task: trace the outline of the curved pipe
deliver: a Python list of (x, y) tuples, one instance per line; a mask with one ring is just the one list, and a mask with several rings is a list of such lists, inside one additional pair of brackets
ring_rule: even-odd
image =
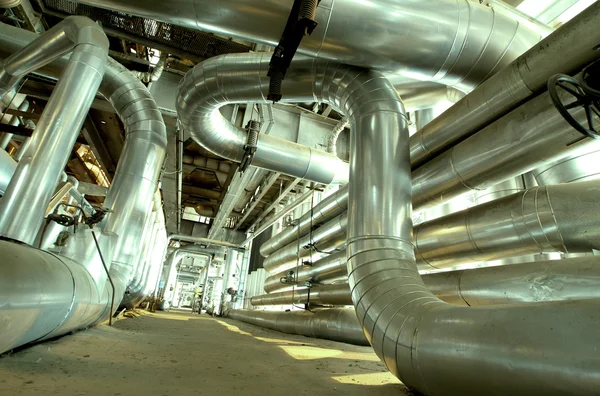
[[(104, 204), (111, 212), (107, 215), (104, 226), (104, 231), (119, 236), (111, 263), (110, 273), (116, 287), (116, 307), (122, 297), (126, 287), (131, 280), (133, 270), (140, 253), (138, 248), (147, 216), (150, 214), (154, 195), (166, 151), (166, 128), (160, 111), (146, 87), (124, 67), (109, 57), (106, 71), (98, 89), (99, 93), (109, 101), (125, 126), (125, 144), (110, 188)], [(0, 23), (2, 47), (3, 54), (18, 51), (37, 38), (36, 34)], [(57, 78), (68, 65), (68, 59), (44, 56), (44, 60), (55, 60), (41, 71), (46, 76)], [(40, 128), (39, 123), (35, 134), (41, 137)], [(98, 25), (92, 23), (92, 28), (99, 29)], [(40, 146), (36, 143), (32, 143), (32, 148)], [(90, 104), (94, 96), (90, 92)]]
[(0, 236), (29, 244), (33, 243), (44, 218), (44, 212), (67, 162), (68, 156), (73, 146), (105, 72), (108, 50), (108, 39), (100, 27), (89, 19), (84, 17), (68, 17), (41, 36), (32, 35), (36, 38), (28, 45), (7, 58), (0, 67), (0, 99), (14, 88), (23, 76), (38, 69), (70, 52), (71, 54), (43, 112), (35, 132), (32, 136), (32, 149), (28, 151), (20, 162), (0, 204)]
[[(387, 125), (387, 128), (362, 128), (364, 121), (352, 119), (349, 201), (348, 245), (347, 249), (349, 284), (358, 319), (375, 351), (393, 374), (409, 387), (427, 395), (487, 395), (491, 389), (498, 394), (594, 394), (600, 386), (600, 361), (594, 348), (588, 346), (600, 344), (600, 336), (595, 328), (599, 318), (597, 300), (504, 305), (487, 308), (456, 307), (439, 300), (426, 287), (417, 271), (412, 242), (411, 178), (408, 130), (401, 103), (396, 98), (398, 115), (389, 112), (373, 114), (379, 119), (376, 125)], [(369, 103), (368, 94), (362, 102), (359, 97), (354, 104)], [(396, 94), (391, 90), (381, 90), (391, 96)]]
[[(319, 24), (313, 34), (304, 38), (298, 53), (332, 61), (386, 71), (400, 72), (414, 78), (437, 81), (465, 89), (474, 87), (505, 66), (540, 40), (539, 34), (510, 17), (468, 0), (439, 0), (434, 3), (391, 0), (370, 1), (348, 0), (321, 0), (315, 16)], [(162, 2), (154, 0), (77, 0), (82, 3), (141, 16), (186, 27), (274, 46), (279, 40), (292, 6), (292, 0), (269, 0), (258, 2), (251, 0), (235, 0), (216, 3), (211, 0), (184, 0), (165, 10)]]
[[(183, 125), (197, 143), (214, 154), (235, 162), (241, 162), (244, 157), (247, 133), (244, 129), (233, 125), (221, 115), (219, 108), (228, 104), (252, 102), (268, 103), (267, 98), (269, 79), (266, 75), (271, 54), (248, 54), (224, 55), (212, 58), (199, 64), (186, 74), (180, 83), (176, 102), (177, 112)], [(346, 183), (348, 179), (348, 165), (332, 154), (272, 136), (260, 133), (256, 151), (253, 157), (251, 164), (257, 167), (326, 184)], [(306, 81), (299, 81), (293, 78), (295, 70), (291, 70), (284, 82), (281, 90), (286, 101), (315, 101), (312, 91)], [(301, 71), (301, 76), (306, 76), (313, 64), (313, 59), (303, 58), (303, 61), (294, 61), (295, 68)], [(246, 87), (248, 81), (252, 81), (252, 85)]]

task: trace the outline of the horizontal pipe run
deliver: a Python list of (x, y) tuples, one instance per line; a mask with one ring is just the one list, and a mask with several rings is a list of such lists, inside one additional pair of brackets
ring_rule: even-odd
[(333, 254), (339, 247), (345, 244), (346, 239), (347, 217), (346, 213), (334, 218), (298, 240), (290, 243), (285, 247), (267, 257), (263, 262), (263, 266), (266, 271), (273, 274), (282, 271), (291, 267), (302, 265), (303, 261), (313, 262), (327, 255)]
[[(325, 60), (407, 75), (423, 80), (430, 80), (467, 89), (474, 87), (509, 63), (539, 41), (541, 37), (536, 31), (518, 21), (516, 17), (496, 12), (473, 1), (461, 0), (438, 0), (434, 3), (391, 0), (368, 1), (350, 0), (321, 0), (316, 12), (317, 27), (313, 33), (302, 40), (298, 53)], [(211, 0), (191, 0), (178, 2), (176, 7), (166, 9), (160, 0), (78, 0), (78, 2), (140, 16), (221, 35), (274, 46), (278, 43), (293, 4), (292, 0), (267, 0), (259, 2), (251, 0), (230, 0), (224, 3), (216, 3)]]
[[(541, 261), (528, 263), (427, 274), (421, 276), (426, 287), (441, 300), (455, 305), (470, 306), (477, 306), (590, 299), (600, 298), (600, 291), (597, 286), (600, 281), (600, 258), (596, 256), (589, 256), (559, 260)], [(269, 292), (269, 294), (252, 297), (251, 302), (253, 306), (304, 304), (309, 302), (319, 305), (352, 305), (350, 289), (348, 283), (332, 284), (314, 284), (309, 296), (306, 287), (301, 286), (289, 291)], [(347, 272), (344, 268), (342, 272), (347, 278)]]
[(278, 311), (238, 310), (229, 310), (224, 313), (226, 317), (284, 333), (302, 335), (308, 337), (325, 339), (359, 345), (368, 346), (369, 344), (357, 320), (353, 309), (345, 309), (333, 308), (318, 310), (313, 312), (301, 311), (282, 312)]
[(586, 65), (600, 57), (597, 48), (600, 38), (597, 27), (600, 22), (600, 3), (594, 3), (579, 15), (554, 32), (476, 88), (472, 92), (426, 126), (410, 137), (411, 164), (414, 170), (452, 146), (472, 135), (482, 128), (513, 110), (523, 103), (546, 89), (546, 83), (551, 76), (558, 73), (576, 74)]
[[(487, 261), (530, 254), (555, 252), (560, 253), (587, 253), (600, 248), (600, 234), (595, 226), (600, 220), (595, 209), (595, 203), (599, 182), (595, 180), (532, 188), (419, 224), (414, 229), (413, 243), (419, 271), (437, 270), (471, 262)], [(306, 258), (311, 252), (303, 248), (310, 237), (306, 236), (299, 242), (293, 242), (270, 256), (264, 262), (265, 269), (275, 275), (268, 278), (265, 284), (267, 288), (274, 286), (287, 270), (296, 267), (296, 257)], [(313, 231), (313, 241), (318, 245), (325, 243), (328, 249), (339, 249), (346, 243), (346, 229), (333, 221)], [(340, 267), (337, 254), (330, 258), (316, 252), (313, 257), (319, 259), (310, 270), (304, 270), (299, 266), (297, 276), (303, 281), (310, 274), (318, 273), (321, 268)]]
[(302, 305), (307, 304), (318, 306), (332, 305), (333, 306), (347, 306), (352, 305), (352, 301), (349, 287), (347, 283), (336, 285), (325, 285), (321, 286), (317, 285), (310, 288), (302, 288), (284, 292), (255, 296), (251, 298), (251, 305), (256, 306), (281, 305), (289, 305), (298, 304)]
[(310, 230), (327, 222), (346, 211), (347, 207), (347, 187), (345, 186), (321, 201), (308, 212), (301, 216), (297, 225), (287, 228), (264, 243), (260, 247), (260, 253), (264, 258), (279, 250), (298, 238), (306, 235)]
[(72, 260), (20, 244), (0, 240), (0, 250), (3, 260), (0, 270), (0, 342), (0, 354), (26, 344), (51, 338), (88, 327), (109, 316), (110, 287), (105, 287), (106, 283), (98, 285), (85, 267)]

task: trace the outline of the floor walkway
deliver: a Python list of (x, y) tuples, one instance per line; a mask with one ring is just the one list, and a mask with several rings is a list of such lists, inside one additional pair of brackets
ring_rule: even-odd
[(125, 396), (252, 395), (339, 395), (402, 396), (407, 394), (402, 384), (389, 373), (370, 348), (283, 334), (235, 321), (179, 312), (159, 312), (121, 320), (112, 327), (100, 326), (0, 357), (0, 395), (30, 396), (35, 395), (69, 396), (73, 395), (108, 396)]

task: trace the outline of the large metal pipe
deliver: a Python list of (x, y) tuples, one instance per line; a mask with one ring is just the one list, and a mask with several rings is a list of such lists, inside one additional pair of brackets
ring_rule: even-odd
[[(160, 111), (146, 87), (125, 68), (117, 62), (109, 58), (106, 71), (97, 91), (110, 102), (121, 119), (125, 127), (126, 140), (116, 172), (104, 204), (110, 211), (105, 221), (104, 231), (119, 236), (112, 260), (110, 272), (116, 287), (116, 307), (120, 301), (132, 275), (133, 267), (139, 254), (139, 246), (145, 221), (151, 210), (153, 198), (166, 150), (166, 129)], [(3, 55), (18, 51), (37, 38), (36, 34), (0, 23), (0, 46)], [(67, 66), (69, 59), (53, 56), (52, 63), (39, 72), (51, 78), (57, 78)], [(37, 135), (41, 137), (40, 128), (41, 120), (36, 130)], [(97, 25), (92, 23), (89, 29), (100, 29)], [(40, 145), (34, 142), (29, 152)]]
[[(299, 49), (299, 53), (327, 60), (404, 74), (418, 79), (439, 81), (445, 84), (470, 89), (498, 71), (539, 41), (540, 35), (514, 19), (471, 1), (439, 0), (433, 3), (391, 0), (378, 1), (340, 0), (322, 0), (317, 10), (316, 18), (319, 23), (313, 34), (304, 38)], [(141, 16), (182, 26), (269, 45), (277, 45), (292, 7), (292, 1), (270, 0), (258, 2), (251, 0), (237, 0), (219, 3), (209, 0), (180, 0), (175, 7), (165, 8), (163, 2), (142, 0), (79, 0), (78, 2)]]
[[(347, 249), (349, 282), (357, 315), (366, 335), (377, 354), (391, 371), (407, 386), (427, 395), (480, 395), (492, 392), (499, 394), (594, 394), (600, 386), (600, 360), (591, 345), (600, 344), (600, 335), (595, 328), (599, 320), (597, 300), (502, 305), (491, 308), (457, 307), (437, 299), (427, 288), (419, 276), (414, 256), (412, 240), (411, 180), (408, 130), (401, 103), (392, 89), (380, 89), (377, 94), (389, 95), (385, 112), (374, 112), (369, 125), (386, 125), (386, 128), (360, 128), (365, 125), (364, 119), (356, 119), (350, 113), (351, 129), (349, 203), (348, 245)], [(372, 103), (374, 91), (352, 102), (356, 108), (362, 103)], [(392, 103), (396, 103), (395, 112), (391, 111)], [(376, 73), (366, 73), (375, 79)]]
[(98, 285), (88, 269), (72, 260), (20, 244), (0, 240), (0, 249), (3, 259), (0, 268), (0, 340), (0, 354), (22, 345), (55, 337), (93, 325), (109, 314), (110, 287), (106, 287), (106, 275), (103, 282)]
[[(600, 279), (600, 258), (593, 256), (560, 260), (542, 261), (520, 264), (445, 272), (433, 274), (422, 275), (422, 279), (426, 287), (441, 300), (455, 305), (470, 306), (477, 306), (511, 304), (527, 302), (541, 302), (600, 298), (600, 292), (597, 286)], [(317, 305), (352, 305), (350, 289), (348, 283), (328, 284), (320, 284), (315, 282), (309, 292), (305, 286), (296, 287), (292, 290), (269, 292), (269, 294), (252, 297), (251, 302), (253, 306), (305, 304), (309, 303)], [(347, 276), (346, 270), (337, 272)]]
[(68, 154), (73, 146), (105, 72), (108, 50), (108, 40), (100, 27), (86, 17), (68, 17), (24, 48), (12, 55), (3, 62), (0, 71), (0, 98), (12, 90), (21, 78), (27, 74), (70, 52), (71, 55), (43, 112), (35, 132), (32, 137), (32, 147), (20, 162), (0, 204), (0, 236), (12, 239), (29, 244), (33, 242), (44, 218), (44, 212), (60, 176), (68, 160)]
[(350, 343), (358, 345), (369, 345), (357, 320), (353, 309), (338, 309), (317, 310), (313, 312), (301, 311), (282, 312), (278, 311), (236, 310), (225, 311), (225, 316), (237, 320), (255, 325), (290, 334), (297, 334), (315, 338), (320, 338)]
[(546, 83), (551, 76), (558, 73), (574, 74), (599, 57), (597, 46), (600, 39), (597, 28), (600, 21), (600, 3), (595, 2), (587, 9), (533, 47), (480, 85), (468, 95), (410, 138), (411, 161), (413, 169), (417, 168), (454, 145), (463, 140), (546, 89)]
[[(588, 253), (600, 248), (600, 235), (594, 225), (600, 222), (595, 206), (597, 191), (600, 184), (595, 179), (590, 181), (531, 188), (454, 213), (421, 223), (414, 228), (413, 244), (419, 270), (426, 271), (437, 270), (470, 262), (487, 261), (530, 254), (547, 253)], [(303, 248), (311, 243), (322, 247), (321, 251), (338, 249), (345, 244), (347, 237), (346, 228), (333, 220), (296, 242), (292, 242), (269, 256), (264, 263), (265, 269), (275, 275), (267, 279), (265, 285), (270, 287), (282, 277), (285, 270), (294, 269), (302, 281), (306, 276), (320, 274), (322, 260), (325, 273), (337, 265), (337, 256), (323, 258), (326, 254)], [(297, 258), (304, 258), (311, 255), (318, 260), (310, 270), (303, 270), (297, 264)]]

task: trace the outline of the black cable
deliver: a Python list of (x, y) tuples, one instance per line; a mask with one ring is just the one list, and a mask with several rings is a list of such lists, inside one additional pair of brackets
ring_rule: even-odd
[(113, 324), (113, 315), (115, 296), (115, 292), (116, 292), (114, 284), (109, 272), (108, 267), (107, 267), (102, 253), (99, 244), (98, 240), (94, 231), (92, 231), (93, 238), (97, 249), (100, 256), (101, 261), (108, 278), (110, 284), (112, 289), (111, 304), (109, 319), (109, 325), (112, 326)]

